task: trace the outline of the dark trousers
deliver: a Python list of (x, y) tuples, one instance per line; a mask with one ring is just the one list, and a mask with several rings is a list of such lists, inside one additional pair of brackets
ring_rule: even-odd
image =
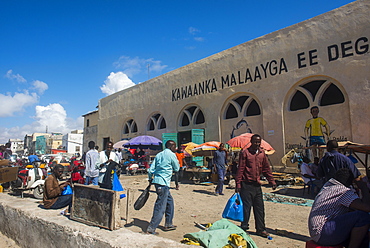
[(243, 206), (244, 212), (244, 220), (241, 224), (241, 227), (245, 230), (249, 229), (249, 222), (251, 210), (252, 206), (254, 215), (256, 231), (259, 232), (265, 231), (265, 216), (263, 198), (262, 190), (260, 184), (256, 182), (250, 183), (242, 182), (242, 185), (240, 195), (242, 199)]
[(176, 187), (180, 186), (179, 185), (179, 181), (180, 182), (183, 176), (183, 172), (182, 167), (180, 167), (178, 172), (175, 172), (174, 176), (175, 182)]
[(59, 209), (68, 206), (68, 210), (70, 211), (72, 204), (72, 194), (68, 195), (65, 195), (59, 196), (57, 200), (50, 208), (51, 209)]

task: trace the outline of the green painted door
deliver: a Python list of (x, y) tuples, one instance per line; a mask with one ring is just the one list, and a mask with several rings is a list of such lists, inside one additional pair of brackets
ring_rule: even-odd
[(165, 144), (168, 140), (172, 140), (176, 142), (177, 145), (178, 142), (177, 137), (178, 137), (177, 133), (163, 133), (162, 136), (162, 148), (165, 149)]
[[(205, 142), (204, 139), (204, 129), (193, 129), (191, 130), (192, 142), (193, 142), (197, 144), (201, 144)], [(193, 159), (192, 160), (196, 162), (197, 166), (203, 166), (204, 164), (204, 157), (193, 157)]]

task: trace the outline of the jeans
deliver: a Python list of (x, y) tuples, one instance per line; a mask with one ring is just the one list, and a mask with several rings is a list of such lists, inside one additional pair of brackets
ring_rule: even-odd
[(154, 184), (156, 189), (157, 197), (157, 199), (154, 206), (153, 215), (151, 220), (147, 229), (147, 232), (154, 232), (155, 230), (159, 225), (163, 217), (164, 214), (165, 216), (165, 227), (169, 227), (173, 225), (172, 222), (174, 215), (174, 202), (172, 196), (171, 196), (169, 187), (157, 184)]
[(226, 169), (217, 168), (218, 179), (218, 183), (216, 188), (215, 193), (221, 194), (223, 193), (223, 189), (226, 172)]
[(241, 224), (241, 228), (245, 230), (249, 230), (249, 226), (250, 212), (253, 205), (253, 211), (255, 219), (255, 223), (256, 231), (259, 232), (265, 231), (265, 214), (264, 209), (263, 196), (261, 186), (258, 182), (252, 182), (250, 183), (242, 182), (240, 194), (242, 200), (244, 212), (244, 220)]
[(98, 177), (92, 177), (86, 176), (85, 185), (89, 185), (91, 183), (94, 185), (98, 185)]
[(68, 206), (69, 211), (70, 211), (72, 204), (72, 194), (68, 195), (65, 195), (59, 196), (57, 200), (50, 208), (51, 209), (59, 209)]

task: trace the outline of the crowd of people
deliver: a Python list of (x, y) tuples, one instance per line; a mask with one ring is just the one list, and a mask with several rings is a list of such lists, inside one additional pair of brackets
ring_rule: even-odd
[[(345, 247), (368, 247), (369, 242), (370, 212), (370, 201), (369, 182), (367, 177), (363, 177), (350, 158), (338, 151), (338, 143), (334, 140), (329, 140), (326, 145), (328, 150), (321, 159), (315, 157), (313, 163), (304, 156), (300, 168), (304, 182), (314, 188), (316, 196), (308, 220), (308, 228), (312, 241), (320, 245), (332, 246), (337, 245), (348, 245)], [(238, 158), (233, 160), (233, 173), (236, 185), (235, 192), (240, 194), (243, 205), (244, 218), (239, 227), (248, 232), (250, 215), (252, 208), (254, 214), (256, 234), (266, 238), (270, 236), (266, 229), (265, 220), (265, 212), (261, 184), (261, 177), (265, 177), (272, 188), (276, 189), (277, 185), (274, 179), (268, 159), (264, 151), (261, 147), (261, 136), (256, 134), (251, 137), (250, 146), (239, 153)], [(146, 230), (145, 234), (157, 234), (156, 229), (165, 215), (164, 231), (169, 231), (177, 229), (173, 223), (174, 215), (174, 200), (170, 192), (170, 184), (174, 174), (176, 190), (180, 189), (179, 181), (182, 177), (183, 168), (188, 166), (184, 153), (172, 139), (165, 143), (165, 149), (156, 155), (148, 170), (148, 180), (155, 188), (157, 196), (153, 211), (153, 215)], [(84, 155), (85, 175), (85, 185), (92, 184), (103, 188), (112, 189), (113, 176), (122, 166), (121, 152), (114, 151), (113, 142), (108, 142), (104, 151), (98, 152), (94, 141), (88, 143), (89, 151)], [(48, 209), (71, 208), (72, 196), (62, 194), (66, 187), (72, 183), (68, 181), (60, 181), (64, 168), (58, 163), (45, 181), (44, 190), (44, 207)], [(224, 182), (228, 160), (228, 154), (222, 142), (213, 155), (213, 159), (207, 159), (208, 164), (218, 177), (214, 195), (223, 195)], [(11, 152), (8, 144), (4, 147), (0, 147), (0, 156), (4, 158)], [(138, 149), (134, 156), (143, 159), (146, 153)], [(37, 156), (30, 154), (30, 161), (37, 161)]]

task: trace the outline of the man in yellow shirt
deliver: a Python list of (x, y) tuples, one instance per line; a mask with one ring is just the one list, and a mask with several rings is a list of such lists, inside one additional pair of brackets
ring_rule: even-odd
[(313, 106), (310, 111), (312, 115), (311, 119), (307, 120), (305, 127), (305, 133), (306, 141), (309, 137), (309, 146), (313, 147), (312, 151), (313, 151), (315, 157), (318, 156), (316, 148), (321, 145), (325, 145), (326, 143), (324, 138), (324, 134), (322, 130), (322, 126), (326, 129), (326, 133), (327, 139), (328, 141), (330, 138), (330, 128), (328, 124), (322, 117), (318, 117), (319, 112), (319, 108), (317, 106)]

